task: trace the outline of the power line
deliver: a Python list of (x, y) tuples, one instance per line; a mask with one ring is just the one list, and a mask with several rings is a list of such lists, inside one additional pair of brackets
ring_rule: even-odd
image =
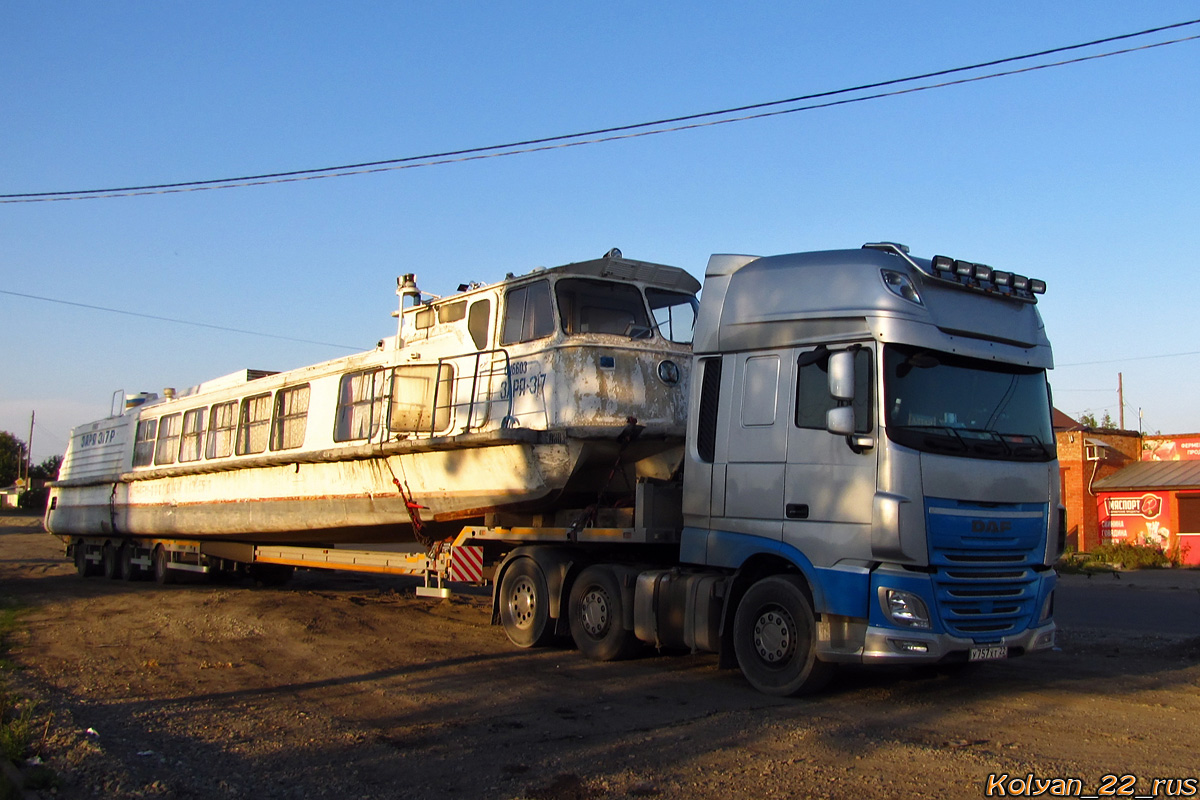
[(1134, 356), (1119, 358), (1056, 365), (1056, 369), (1071, 367), (1100, 365), (1107, 364), (1131, 361), (1141, 361), (1157, 359), (1200, 355), (1200, 351), (1189, 351), (1176, 353)]
[(113, 188), (0, 195), (0, 203), (31, 202), (77, 199), (93, 199), (247, 186), (345, 176), (506, 156), (678, 131), (818, 109), (1012, 75), (1159, 47), (1200, 38), (1195, 36), (982, 76), (832, 102), (716, 120), (712, 118), (874, 89), (986, 68), (1110, 43), (1200, 24), (1200, 19), (1188, 21), (992, 61), (807, 95), (633, 124), (487, 146), (347, 165), (217, 179)]
[(353, 346), (299, 338), (231, 327), (195, 321), (148, 314), (125, 310), (36, 295), (0, 289), (0, 294), (89, 309), (159, 321), (188, 325), (210, 329), (309, 344), (319, 345), (350, 350), (360, 350), (364, 348)]

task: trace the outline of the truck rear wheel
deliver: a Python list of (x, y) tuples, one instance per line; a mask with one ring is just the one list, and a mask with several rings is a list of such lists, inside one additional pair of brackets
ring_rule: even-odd
[(623, 626), (624, 601), (619, 582), (611, 569), (599, 564), (585, 569), (575, 581), (571, 589), (568, 608), (571, 634), (581, 653), (592, 660), (611, 661), (629, 658), (639, 649), (640, 643), (633, 632)]
[(759, 691), (773, 696), (794, 696), (818, 691), (827, 683), (835, 667), (816, 658), (816, 628), (814, 612), (798, 578), (780, 575), (766, 578), (752, 585), (739, 604), (734, 619), (734, 648), (739, 666), (750, 684)]
[(549, 621), (549, 596), (546, 579), (541, 569), (533, 559), (523, 556), (513, 561), (505, 572), (500, 585), (499, 610), (502, 624), (507, 637), (517, 646), (526, 648), (545, 645), (553, 635)]

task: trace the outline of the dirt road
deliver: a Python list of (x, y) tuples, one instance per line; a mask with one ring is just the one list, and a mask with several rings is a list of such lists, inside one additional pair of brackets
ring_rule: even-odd
[[(24, 668), (15, 680), (38, 700), (49, 726), (40, 753), (63, 778), (53, 797), (274, 798), (689, 798), (964, 798), (1065, 789), (1084, 794), (1127, 788), (1149, 795), (1156, 779), (1191, 779), (1192, 794), (1200, 794), (1200, 639), (1183, 618), (1199, 619), (1200, 575), (1161, 572), (1151, 580), (1067, 577), (1060, 591), (1061, 653), (984, 665), (954, 676), (929, 671), (844, 671), (819, 698), (784, 701), (754, 693), (736, 671), (719, 671), (713, 656), (649, 657), (617, 664), (592, 664), (568, 649), (516, 651), (490, 623), (486, 600), (475, 598), (441, 601), (418, 600), (404, 581), (304, 572), (282, 590), (204, 583), (172, 586), (77, 578), (57, 539), (41, 532), (37, 519), (0, 515), (0, 595), (27, 608), (11, 658)], [(1149, 602), (1149, 609), (1132, 628), (1106, 628), (1100, 604), (1118, 604), (1123, 619)], [(1185, 795), (1188, 783), (1162, 783), (1156, 793)], [(1036, 784), (1037, 780), (1079, 779), (1079, 784)], [(1158, 633), (1153, 619), (1173, 620)]]

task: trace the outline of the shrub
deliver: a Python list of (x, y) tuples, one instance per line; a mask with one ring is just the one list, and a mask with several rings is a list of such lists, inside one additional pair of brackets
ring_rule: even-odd
[(1125, 543), (1113, 543), (1099, 546), (1088, 553), (1090, 560), (1111, 565), (1120, 565), (1126, 569), (1158, 568), (1170, 566), (1172, 562), (1167, 555), (1155, 547)]

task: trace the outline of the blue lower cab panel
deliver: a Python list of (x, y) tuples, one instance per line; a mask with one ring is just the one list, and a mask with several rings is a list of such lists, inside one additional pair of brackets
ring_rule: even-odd
[(937, 613), (948, 633), (982, 642), (1021, 632), (1036, 623), (1040, 608), (1041, 573), (1037, 569), (1045, 554), (1048, 508), (1047, 504), (976, 504), (937, 498), (926, 498), (926, 509), (929, 555)]

